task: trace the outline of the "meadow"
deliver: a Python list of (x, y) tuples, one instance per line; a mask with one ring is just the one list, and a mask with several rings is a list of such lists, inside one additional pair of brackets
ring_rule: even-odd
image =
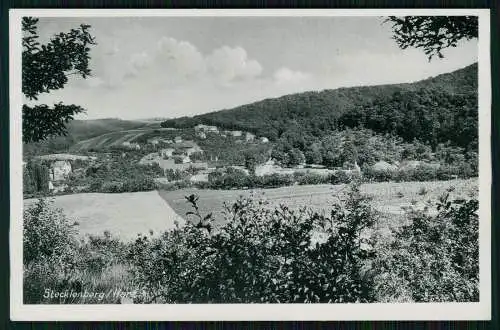
[[(186, 212), (191, 211), (190, 207), (186, 202), (185, 196), (195, 194), (199, 196), (199, 206), (201, 211), (207, 213), (212, 212), (216, 218), (221, 218), (224, 211), (224, 202), (229, 203), (233, 202), (241, 196), (246, 197), (252, 195), (260, 199), (268, 201), (271, 207), (285, 204), (291, 208), (301, 208), (306, 206), (316, 211), (320, 212), (326, 209), (339, 198), (340, 194), (349, 186), (345, 184), (337, 185), (325, 185), (298, 185), (267, 189), (237, 190), (202, 190), (194, 188), (189, 188), (171, 191), (160, 190), (159, 194), (172, 208), (179, 216), (185, 216)], [(445, 181), (421, 182), (386, 182), (361, 184), (361, 193), (371, 198), (371, 205), (384, 214), (401, 215), (405, 212), (403, 208), (411, 205), (415, 207), (423, 207), (428, 200), (435, 201), (444, 193), (449, 193), (451, 199), (462, 198), (477, 196), (478, 178), (464, 180), (460, 179)]]
[[(193, 194), (200, 196), (198, 203), (202, 214), (212, 213), (219, 223), (223, 218), (224, 203), (230, 204), (236, 201), (240, 196), (245, 197), (253, 196), (268, 202), (268, 207), (275, 207), (284, 204), (291, 208), (300, 208), (307, 207), (319, 212), (327, 210), (347, 188), (347, 185), (298, 185), (269, 189), (237, 190), (204, 190), (189, 188), (171, 191), (162, 190), (158, 191), (113, 194), (99, 193), (90, 193), (66, 195), (53, 197), (55, 207), (62, 209), (66, 215), (77, 223), (81, 235), (98, 235), (108, 231), (114, 237), (127, 241), (134, 239), (139, 233), (146, 234), (150, 231), (157, 234), (174, 227), (177, 220), (181, 225), (186, 218), (186, 213), (193, 210), (184, 197)], [(390, 182), (361, 184), (361, 192), (371, 198), (371, 205), (386, 216), (382, 218), (384, 227), (395, 225), (403, 215), (405, 206), (423, 207), (428, 200), (437, 201), (438, 197), (444, 193), (450, 193), (450, 199), (477, 197), (477, 179), (428, 182), (406, 182), (398, 183)], [(26, 208), (33, 204), (36, 199), (27, 199), (23, 201)]]
[[(184, 222), (182, 218), (178, 216), (172, 208), (160, 198), (156, 191), (142, 192), (112, 194), (96, 193), (74, 194), (54, 197), (54, 206), (63, 210), (64, 214), (72, 221), (76, 222), (78, 231), (82, 235), (100, 235), (107, 230), (114, 237), (127, 241), (135, 239), (138, 234), (148, 234), (151, 229), (155, 235), (174, 227), (174, 221)], [(28, 199), (23, 201), (25, 209), (35, 203), (36, 199)]]

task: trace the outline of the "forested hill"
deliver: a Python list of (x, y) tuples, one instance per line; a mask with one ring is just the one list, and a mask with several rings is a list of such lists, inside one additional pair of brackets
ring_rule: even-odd
[(161, 126), (178, 128), (191, 127), (200, 123), (220, 126), (229, 129), (239, 129), (252, 132), (276, 140), (291, 130), (314, 137), (321, 137), (331, 132), (349, 127), (364, 127), (383, 134), (388, 133), (399, 136), (407, 141), (419, 140), (434, 147), (439, 143), (450, 141), (452, 144), (466, 148), (477, 149), (477, 63), (456, 71), (413, 83), (388, 85), (342, 88), (317, 92), (308, 92), (288, 95), (278, 98), (268, 99), (234, 108), (191, 117), (185, 117), (164, 121)]

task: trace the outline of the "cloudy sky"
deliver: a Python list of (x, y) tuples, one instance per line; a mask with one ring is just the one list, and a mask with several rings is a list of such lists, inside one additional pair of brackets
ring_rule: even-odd
[(39, 103), (59, 102), (79, 104), (88, 110), (80, 119), (115, 117), (129, 119), (191, 115), (228, 108), (271, 97), (310, 90), (320, 90), (359, 85), (410, 82), (458, 69), (477, 61), (477, 41), (463, 42), (458, 47), (446, 50), (444, 59), (434, 59), (429, 63), (424, 53), (417, 49), (400, 50), (391, 38), (390, 25), (382, 24), (383, 18), (375, 17), (195, 17), (165, 17), (125, 18), (40, 18), (38, 31), (44, 40), (57, 32), (66, 31), (82, 23), (89, 24), (98, 44), (91, 51), (92, 78), (74, 79), (62, 90), (41, 95)]

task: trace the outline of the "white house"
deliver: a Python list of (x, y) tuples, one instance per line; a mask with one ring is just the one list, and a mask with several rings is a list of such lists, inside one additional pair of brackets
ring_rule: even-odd
[(205, 133), (200, 131), (201, 132), (198, 132), (196, 133), (197, 137), (204, 140), (205, 138), (206, 140), (206, 135)]
[(196, 152), (203, 152), (203, 151), (198, 145), (194, 145), (194, 146), (187, 148), (183, 148), (183, 152), (188, 156), (189, 156)]
[(134, 142), (135, 143), (132, 143), (127, 141), (122, 143), (122, 146), (124, 146), (128, 148), (133, 149), (140, 150), (141, 148), (139, 144)]
[(55, 162), (51, 164), (50, 171), (50, 177), (52, 181), (58, 181), (66, 179), (69, 174), (71, 173), (72, 169), (71, 165), (69, 161), (65, 161), (59, 160), (61, 161), (55, 161)]
[(281, 169), (281, 167), (275, 164), (274, 160), (269, 159), (265, 164), (263, 164), (257, 165), (255, 169), (255, 175), (257, 176), (261, 176), (274, 173), (280, 169)]
[(251, 133), (247, 132), (245, 135), (245, 139), (247, 142), (252, 141), (255, 139), (255, 135)]
[(219, 132), (217, 126), (212, 126), (200, 124), (198, 126), (197, 124), (194, 128), (196, 132), (208, 132), (217, 133)]
[(166, 149), (161, 149), (159, 152), (160, 156), (165, 157), (172, 157), (175, 150), (174, 148), (164, 148)]
[(183, 164), (190, 163), (191, 161), (190, 157), (186, 155), (180, 155), (175, 158)]
[(268, 143), (269, 141), (270, 140), (266, 137), (261, 137), (260, 140), (261, 143)]
[(242, 135), (242, 131), (230, 131), (230, 134), (234, 137), (241, 137)]

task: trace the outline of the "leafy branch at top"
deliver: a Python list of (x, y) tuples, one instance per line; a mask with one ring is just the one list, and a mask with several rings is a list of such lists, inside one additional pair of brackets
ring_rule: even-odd
[(391, 16), (384, 21), (392, 24), (393, 38), (401, 49), (405, 49), (409, 47), (422, 48), (430, 61), (435, 56), (443, 58), (442, 50), (449, 47), (456, 47), (459, 41), (463, 39), (470, 40), (478, 37), (478, 16), (409, 16), (401, 17)]

